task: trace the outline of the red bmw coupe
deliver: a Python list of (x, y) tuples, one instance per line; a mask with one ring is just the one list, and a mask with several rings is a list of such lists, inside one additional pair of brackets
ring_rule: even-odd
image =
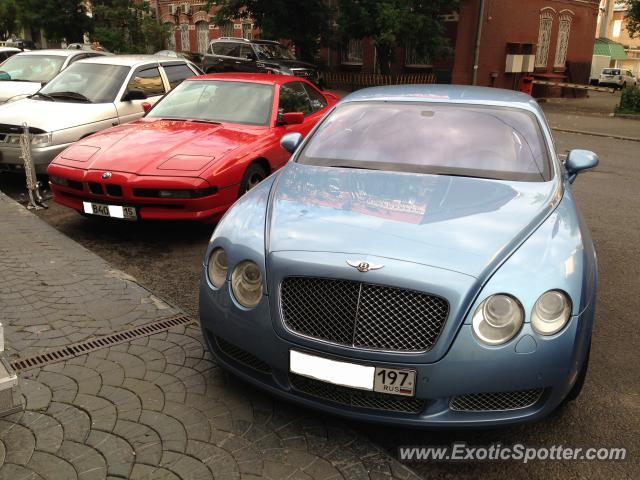
[(215, 74), (188, 79), (169, 93), (138, 121), (108, 129), (79, 141), (61, 153), (48, 167), (51, 188), (56, 202), (85, 214), (132, 220), (195, 220), (210, 222), (217, 221), (236, 199), (287, 162), (290, 156), (280, 145), (280, 139), (285, 133), (296, 132), (306, 135), (327, 110), (337, 102), (338, 97), (330, 93), (322, 92), (309, 82), (298, 77), (264, 74)]

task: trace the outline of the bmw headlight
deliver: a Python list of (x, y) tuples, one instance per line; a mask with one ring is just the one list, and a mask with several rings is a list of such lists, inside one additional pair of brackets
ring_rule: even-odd
[(42, 147), (46, 146), (50, 144), (52, 140), (52, 134), (50, 133), (44, 133), (46, 134), (41, 134), (31, 135), (31, 145), (35, 147)]
[(519, 301), (510, 295), (502, 294), (497, 294), (489, 297), (480, 304), (473, 316), (473, 331), (477, 338), (483, 342), (492, 345), (498, 345), (506, 342), (515, 336), (521, 329), (524, 319), (524, 315), (522, 307)]
[(221, 248), (216, 248), (209, 257), (208, 266), (208, 276), (211, 283), (217, 288), (222, 287), (227, 277), (228, 270), (227, 253)]
[(261, 272), (257, 264), (251, 261), (243, 261), (234, 268), (231, 280), (233, 293), (237, 301), (243, 306), (247, 308), (253, 308), (258, 305), (262, 297), (263, 283)]
[(534, 306), (531, 318), (531, 324), (534, 331), (541, 335), (552, 335), (560, 331), (566, 324), (570, 318), (571, 310), (571, 301), (565, 293), (557, 290), (550, 290), (545, 293), (539, 298)]

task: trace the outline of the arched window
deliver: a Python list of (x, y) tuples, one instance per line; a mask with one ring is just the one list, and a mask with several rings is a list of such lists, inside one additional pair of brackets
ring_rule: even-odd
[(170, 22), (167, 22), (164, 24), (167, 37), (167, 49), (170, 50), (175, 50), (176, 48), (175, 28), (174, 24)]
[(189, 31), (189, 26), (187, 23), (183, 23), (180, 25), (181, 33), (181, 50), (183, 51), (187, 51), (187, 52), (191, 50), (190, 44)]
[(550, 47), (551, 35), (555, 10), (549, 8), (542, 11), (540, 15), (539, 35), (535, 63), (535, 67), (540, 67), (544, 68), (547, 67)]
[(565, 67), (568, 48), (571, 26), (573, 16), (571, 12), (565, 11), (560, 13), (559, 20), (559, 27), (554, 66), (556, 68), (563, 68)]
[(205, 54), (207, 50), (209, 41), (209, 24), (205, 21), (198, 21), (196, 24), (197, 39), (198, 45), (198, 53)]

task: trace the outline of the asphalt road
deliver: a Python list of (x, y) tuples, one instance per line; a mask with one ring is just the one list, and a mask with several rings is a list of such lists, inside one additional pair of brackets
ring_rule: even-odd
[[(601, 165), (597, 170), (580, 176), (574, 186), (580, 207), (591, 229), (599, 256), (600, 282), (599, 304), (589, 372), (585, 388), (577, 401), (546, 419), (537, 423), (508, 429), (477, 431), (422, 431), (358, 424), (351, 425), (394, 454), (399, 445), (447, 445), (457, 441), (483, 446), (496, 442), (505, 445), (519, 443), (532, 446), (625, 447), (629, 450), (625, 462), (536, 462), (524, 465), (511, 462), (427, 463), (413, 466), (426, 478), (528, 478), (532, 479), (571, 478), (640, 478), (640, 342), (638, 312), (640, 308), (640, 187), (640, 143), (564, 133), (557, 133), (556, 139), (560, 153), (574, 147), (594, 150), (600, 155)], [(203, 252), (213, 228), (195, 225), (173, 224), (139, 224), (90, 220), (52, 203), (50, 209), (37, 212), (43, 219), (119, 268), (132, 275), (158, 295), (176, 304), (192, 315), (197, 315), (197, 289)], [(14, 197), (20, 196), (21, 180), (0, 174), (0, 188)]]

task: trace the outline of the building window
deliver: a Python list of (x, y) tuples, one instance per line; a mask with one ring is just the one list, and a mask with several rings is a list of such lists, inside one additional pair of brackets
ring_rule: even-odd
[(166, 24), (165, 22), (165, 27), (167, 38), (167, 49), (170, 50), (176, 50), (176, 46), (175, 29), (174, 24), (167, 22)]
[(621, 33), (622, 25), (622, 20), (615, 20), (613, 26), (613, 30), (612, 35), (615, 39), (616, 38), (620, 37)]
[(561, 14), (559, 18), (559, 27), (558, 36), (554, 66), (556, 68), (564, 68), (565, 66), (568, 48), (571, 27), (572, 17), (570, 14)]
[(228, 22), (226, 23), (220, 27), (220, 36), (223, 37), (234, 37), (234, 26), (233, 22)]
[(421, 53), (414, 45), (409, 44), (406, 48), (405, 62), (405, 66), (410, 67), (432, 67), (432, 61), (428, 53), (424, 52)]
[(189, 29), (189, 25), (186, 23), (184, 23), (180, 25), (181, 33), (181, 50), (184, 51), (190, 51), (191, 47), (190, 48)]
[(553, 10), (545, 10), (541, 12), (540, 18), (539, 33), (536, 56), (535, 66), (544, 68), (547, 67), (550, 45), (551, 35), (553, 23)]
[(252, 40), (252, 24), (250, 23), (243, 23), (242, 26), (242, 36), (243, 38), (248, 40)]
[(362, 65), (363, 61), (363, 48), (361, 39), (350, 39), (345, 46), (342, 51), (342, 63), (350, 65)]
[(198, 47), (198, 53), (205, 54), (207, 50), (209, 41), (209, 26), (207, 22), (203, 21), (196, 22), (196, 27)]

